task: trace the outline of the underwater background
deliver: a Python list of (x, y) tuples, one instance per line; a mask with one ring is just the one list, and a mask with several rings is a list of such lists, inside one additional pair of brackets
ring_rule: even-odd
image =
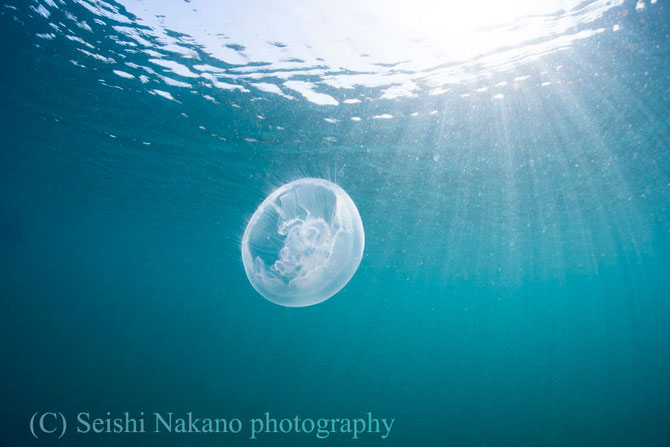
[[(2, 382), (0, 445), (328, 445), (359, 444), (475, 446), (670, 446), (670, 12), (665, 0), (565, 2), (509, 17), (500, 9), (481, 26), (442, 34), (441, 20), (460, 25), (459, 12), (424, 1), (422, 12), (385, 14), (383, 2), (354, 10), (355, 2), (263, 3), (66, 0), (12, 1), (0, 5), (0, 252), (0, 378)], [(239, 245), (248, 219), (272, 189), (303, 176), (334, 180), (351, 196), (361, 215), (367, 240), (361, 266), (344, 289), (324, 303), (304, 308), (283, 308), (264, 299), (247, 282)], [(388, 438), (334, 434), (323, 440), (304, 434), (269, 434), (250, 441), (245, 429), (239, 434), (74, 434), (74, 415), (84, 410), (96, 416), (159, 412), (246, 420), (270, 412), (274, 417), (357, 418), (367, 414), (396, 420)], [(44, 411), (63, 411), (72, 427), (61, 440), (30, 435), (30, 416)]]

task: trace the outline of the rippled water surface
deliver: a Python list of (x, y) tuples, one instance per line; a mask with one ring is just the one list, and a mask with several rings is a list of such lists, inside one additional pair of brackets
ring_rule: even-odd
[[(369, 411), (397, 421), (386, 444), (478, 446), (665, 446), (669, 441), (670, 313), (670, 11), (665, 0), (471, 2), (391, 1), (270, 1), (29, 0), (0, 4), (0, 251), (0, 329), (3, 390), (0, 445), (29, 445), (27, 422), (35, 411), (110, 413), (168, 411), (247, 420), (267, 412), (288, 417), (359, 417)], [(245, 225), (266, 196), (281, 185), (303, 177), (324, 178), (341, 186), (356, 204), (365, 229), (365, 250), (358, 270), (347, 285), (328, 301), (302, 309), (284, 308), (262, 298), (246, 279), (240, 248)], [(315, 439), (296, 435), (254, 440), (211, 436), (79, 437), (72, 433), (66, 445), (211, 445), (215, 443), (310, 445)], [(319, 444), (343, 445), (351, 440), (333, 435)]]

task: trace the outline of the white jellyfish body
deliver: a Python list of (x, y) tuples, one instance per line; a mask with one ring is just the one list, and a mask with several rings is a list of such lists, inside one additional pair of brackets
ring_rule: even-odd
[(315, 178), (304, 178), (283, 185), (265, 199), (252, 216), (245, 230), (242, 241), (242, 257), (246, 274), (253, 287), (266, 299), (280, 305), (294, 307), (308, 306), (322, 302), (334, 295), (348, 283), (360, 264), (364, 247), (364, 231), (359, 213), (353, 201), (344, 190), (332, 182)]

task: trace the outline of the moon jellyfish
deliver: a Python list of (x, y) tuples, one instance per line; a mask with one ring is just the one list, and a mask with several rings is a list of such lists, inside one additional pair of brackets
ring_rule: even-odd
[(242, 241), (242, 257), (247, 277), (254, 288), (266, 299), (280, 305), (292, 307), (308, 306), (325, 301), (344, 287), (352, 277), (360, 264), (364, 247), (364, 231), (359, 213), (353, 201), (344, 190), (332, 182), (315, 178), (304, 178), (281, 186), (266, 198), (252, 216), (245, 230)]

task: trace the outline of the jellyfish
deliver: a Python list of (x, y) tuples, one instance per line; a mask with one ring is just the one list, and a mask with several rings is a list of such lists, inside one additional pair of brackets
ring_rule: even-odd
[(316, 178), (303, 178), (286, 184), (277, 189), (264, 200), (252, 216), (245, 230), (242, 241), (242, 258), (246, 274), (253, 287), (266, 299), (277, 304), (290, 307), (310, 306), (325, 301), (343, 288), (353, 276), (359, 266), (364, 248), (364, 229), (356, 206), (348, 194), (340, 187), (332, 182)]

